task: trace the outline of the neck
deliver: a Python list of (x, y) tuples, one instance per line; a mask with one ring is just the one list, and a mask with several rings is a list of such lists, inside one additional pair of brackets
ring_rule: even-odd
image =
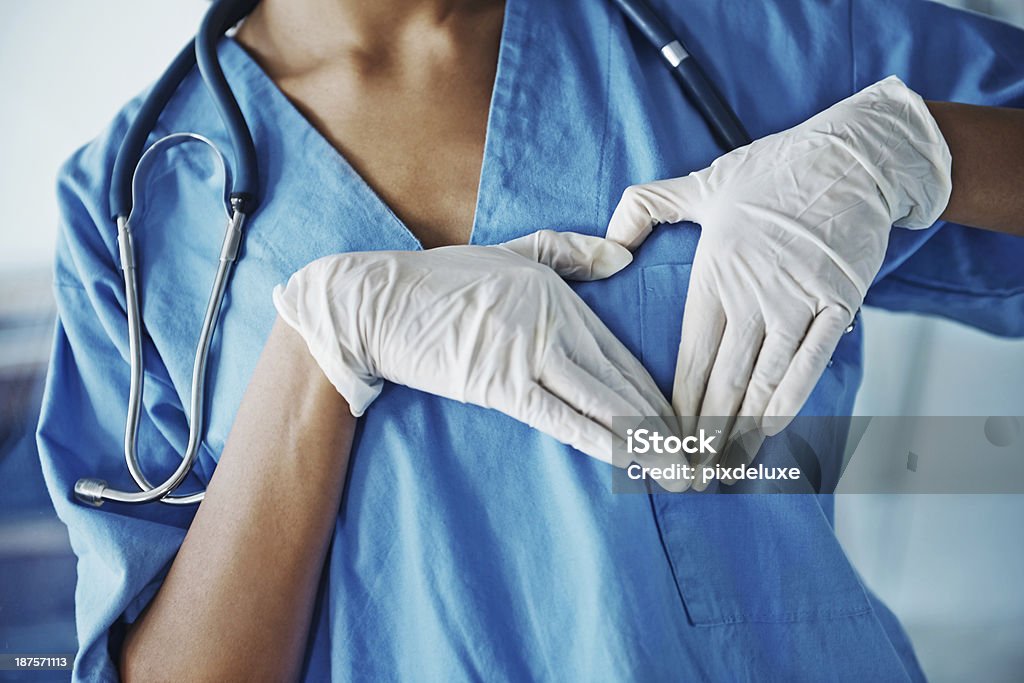
[(422, 39), (426, 34), (470, 32), (478, 19), (503, 6), (502, 0), (262, 0), (237, 33), (237, 39), (248, 48), (258, 53), (272, 53), (277, 61), (287, 62), (293, 70), (302, 70), (344, 55), (360, 55), (366, 57), (384, 54), (405, 43)]

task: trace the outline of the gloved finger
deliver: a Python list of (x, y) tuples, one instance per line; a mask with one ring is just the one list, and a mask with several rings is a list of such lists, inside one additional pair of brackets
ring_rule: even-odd
[(570, 280), (589, 281), (607, 278), (626, 267), (632, 260), (632, 254), (621, 245), (603, 238), (571, 232), (560, 232), (552, 230), (541, 230), (498, 245), (528, 259), (549, 267), (562, 277)]
[(616, 437), (611, 430), (579, 413), (557, 396), (539, 384), (534, 386), (528, 391), (527, 400), (528, 405), (524, 414), (508, 413), (530, 426), (592, 457), (608, 464), (612, 464), (612, 453)]
[(639, 405), (627, 399), (628, 393), (635, 393), (618, 371), (607, 361), (602, 361), (603, 369), (583, 368), (566, 355), (558, 353), (548, 359), (538, 380), (548, 391), (561, 399), (564, 403), (583, 415), (609, 429), (613, 429), (612, 418), (616, 416), (630, 416), (645, 415), (650, 408), (645, 405)]
[[(737, 421), (729, 440), (729, 444), (721, 459), (722, 468), (731, 473), (736, 467), (745, 467), (752, 464), (766, 438), (764, 434), (753, 419), (741, 415)], [(738, 479), (728, 476), (724, 476), (719, 479), (725, 485), (734, 485)]]
[(746, 311), (738, 314), (727, 314), (727, 321), (708, 381), (699, 414), (703, 416), (732, 416), (737, 415), (751, 378), (756, 360), (760, 353), (765, 337), (765, 326), (759, 311)]
[[(669, 403), (648, 377), (652, 393), (639, 391), (628, 378), (602, 354), (585, 352), (573, 360), (563, 353), (554, 353), (546, 363), (540, 382), (544, 387), (572, 409), (614, 432), (617, 438), (624, 438), (626, 429), (642, 424), (664, 436), (677, 435), (661, 416)], [(681, 460), (677, 454), (651, 454), (631, 458), (648, 467), (666, 467)], [(628, 462), (616, 462), (617, 467), (627, 466)], [(614, 421), (616, 417), (625, 418), (616, 425)]]
[(674, 414), (679, 417), (684, 432), (689, 434), (694, 432), (708, 382), (726, 326), (726, 316), (721, 300), (709, 284), (704, 282), (698, 277), (692, 277), (688, 288), (687, 303), (684, 312), (673, 387), (672, 404)]
[(673, 223), (685, 220), (696, 220), (689, 205), (699, 197), (700, 182), (696, 174), (687, 176), (626, 187), (609, 223), (606, 237), (632, 250), (642, 244), (652, 231), (654, 225), (661, 223)]
[(840, 339), (854, 315), (843, 308), (833, 306), (825, 309), (816, 316), (785, 374), (769, 402), (762, 421), (763, 429), (766, 435), (773, 436), (783, 430), (800, 410), (815, 387)]
[(758, 354), (744, 397), (737, 414), (754, 418), (760, 422), (771, 398), (785, 374), (799, 347), (812, 321), (809, 317), (806, 321), (797, 323), (789, 329), (766, 329), (764, 341)]
[(577, 354), (578, 362), (591, 365), (579, 359), (594, 358), (606, 361), (617, 370), (617, 375), (636, 391), (627, 398), (638, 409), (633, 415), (658, 416), (669, 416), (673, 414), (672, 408), (645, 367), (629, 350), (581, 300), (578, 309), (583, 324), (591, 335), (589, 339), (595, 346), (596, 352), (591, 354), (581, 353)]
[[(721, 434), (721, 447), (717, 453), (703, 455), (695, 464), (703, 466), (715, 464), (720, 461), (732, 438), (734, 425), (746, 388), (749, 384), (755, 361), (764, 338), (764, 325), (758, 313), (750, 313), (745, 320), (729, 318), (709, 379), (696, 426), (696, 434)], [(698, 483), (697, 490), (704, 489)]]
[[(642, 421), (634, 418), (646, 417), (642, 422), (666, 437), (674, 434), (654, 405), (631, 385), (611, 363), (599, 356), (588, 367), (562, 354), (557, 354), (547, 362), (539, 382), (550, 393), (556, 396), (570, 408), (610, 430), (615, 431), (614, 417), (629, 418), (619, 425), (620, 431), (626, 422), (638, 424)], [(672, 454), (660, 457), (654, 454), (640, 464), (665, 466)], [(616, 432), (619, 438), (623, 438), (624, 434)]]

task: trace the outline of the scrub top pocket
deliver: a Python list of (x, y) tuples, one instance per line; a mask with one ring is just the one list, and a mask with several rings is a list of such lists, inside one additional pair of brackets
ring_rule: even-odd
[(746, 494), (736, 495), (688, 493), (652, 495), (652, 507), (676, 584), (692, 625), (708, 627), (739, 623), (778, 623), (827, 620), (850, 617), (872, 611), (864, 590), (841, 548), (819, 502), (814, 494)]

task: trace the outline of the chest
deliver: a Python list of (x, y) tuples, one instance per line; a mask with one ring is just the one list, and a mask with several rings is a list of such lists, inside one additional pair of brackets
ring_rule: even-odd
[[(326, 72), (311, 80), (267, 79), (234, 44), (226, 45), (253, 96), (241, 102), (254, 131), (266, 197), (247, 227), (242, 256), (233, 275), (211, 358), (211, 411), (206, 435), (212, 452), (219, 452), (274, 317), (271, 290), (305, 264), (324, 255), (346, 251), (417, 248), (413, 235), (425, 246), (468, 241), (491, 245), (543, 227), (601, 234), (621, 191), (627, 184), (678, 175), (703, 166), (718, 153), (699, 116), (687, 104), (671, 76), (652, 58), (650, 70), (632, 71), (633, 53), (607, 55), (608, 40), (576, 34), (552, 36), (542, 32), (544, 25), (512, 11), (505, 22), (509, 48), (492, 58), (466, 59), (462, 78), (445, 78), (431, 66), (398, 81), (370, 72), (351, 82), (345, 74)], [(168, 378), (187, 405), (193, 348), (206, 299), (221, 238), (222, 210), (215, 200), (221, 184), (205, 158), (182, 148), (153, 171), (161, 185), (148, 195), (151, 209), (137, 231), (144, 319), (157, 352), (166, 365)], [(610, 280), (577, 286), (577, 292), (668, 391), (673, 374), (688, 271), (696, 243), (697, 229), (662, 227), (637, 254), (634, 264)], [(199, 130), (217, 139), (222, 127), (200, 88), (180, 109), (190, 117), (174, 127)], [(857, 382), (848, 377), (836, 382), (849, 393)], [(457, 418), (458, 408), (443, 404)]]
[(456, 78), (448, 65), (416, 65), (401, 74), (354, 74), (343, 68), (332, 69), (302, 79), (280, 82), (280, 87), (309, 121), (426, 248), (468, 242), (473, 226), (495, 70), (493, 60), (471, 65), (462, 64)]

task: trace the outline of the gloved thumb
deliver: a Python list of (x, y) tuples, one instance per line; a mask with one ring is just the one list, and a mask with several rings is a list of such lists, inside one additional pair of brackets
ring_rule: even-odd
[(626, 188), (610, 220), (606, 234), (606, 238), (633, 250), (645, 241), (656, 224), (677, 222), (697, 219), (692, 213), (692, 207), (701, 194), (701, 179), (696, 173), (683, 177), (630, 186)]
[(603, 238), (571, 232), (559, 232), (551, 230), (541, 230), (499, 245), (528, 259), (549, 267), (565, 279), (586, 281), (604, 279), (618, 272), (632, 261), (632, 255), (626, 248)]

